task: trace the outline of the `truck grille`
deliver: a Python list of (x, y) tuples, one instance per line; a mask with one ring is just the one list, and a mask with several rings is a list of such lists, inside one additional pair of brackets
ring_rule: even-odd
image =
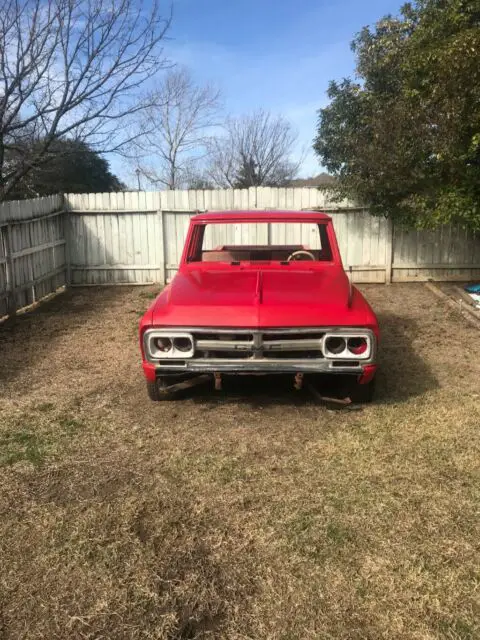
[(269, 359), (323, 359), (322, 344), (323, 332), (317, 331), (294, 330), (290, 331), (282, 330), (247, 331), (243, 332), (223, 330), (219, 331), (203, 331), (195, 330), (193, 334), (195, 345), (194, 359), (199, 358), (226, 359), (230, 360)]

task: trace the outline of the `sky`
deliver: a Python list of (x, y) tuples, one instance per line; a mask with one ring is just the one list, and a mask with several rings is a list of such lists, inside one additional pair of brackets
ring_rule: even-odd
[[(349, 45), (356, 33), (365, 25), (372, 25), (386, 14), (398, 12), (403, 0), (173, 0), (173, 20), (168, 40), (165, 44), (165, 54), (172, 62), (189, 67), (198, 83), (214, 83), (221, 91), (226, 112), (232, 115), (242, 115), (258, 108), (264, 108), (289, 119), (298, 132), (299, 140), (295, 153), (298, 158), (306, 150), (306, 155), (300, 174), (305, 177), (319, 173), (322, 169), (311, 148), (316, 126), (318, 109), (328, 103), (326, 92), (330, 80), (354, 75), (354, 57)], [(112, 162), (114, 171), (117, 163)]]

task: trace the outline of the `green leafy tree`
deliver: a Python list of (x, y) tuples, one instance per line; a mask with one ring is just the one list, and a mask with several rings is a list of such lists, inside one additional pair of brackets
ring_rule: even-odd
[(371, 207), (372, 213), (389, 216), (414, 226), (433, 226), (454, 221), (472, 228), (480, 227), (480, 0), (420, 0), (402, 7), (400, 17), (387, 17), (377, 23), (374, 29), (364, 28), (352, 43), (356, 58), (357, 81), (350, 79), (331, 83), (329, 89), (330, 104), (320, 111), (318, 129), (314, 147), (325, 167), (338, 178), (336, 189), (340, 195), (353, 197)]
[[(71, 140), (56, 140), (50, 145), (48, 154), (41, 165), (32, 167), (18, 183), (14, 191), (10, 195), (10, 199), (19, 199), (61, 193), (80, 193), (118, 191), (126, 188), (110, 170), (108, 162), (84, 142)], [(37, 146), (42, 146), (42, 140), (30, 145), (24, 154), (28, 157), (35, 155)]]

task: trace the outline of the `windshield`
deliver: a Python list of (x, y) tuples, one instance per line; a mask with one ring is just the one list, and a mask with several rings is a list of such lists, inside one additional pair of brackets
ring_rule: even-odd
[(325, 224), (285, 222), (276, 223), (236, 222), (234, 223), (210, 223), (205, 225), (201, 236), (200, 251), (196, 252), (197, 257), (194, 261), (235, 263), (240, 262), (261, 262), (324, 261), (332, 259), (332, 255)]

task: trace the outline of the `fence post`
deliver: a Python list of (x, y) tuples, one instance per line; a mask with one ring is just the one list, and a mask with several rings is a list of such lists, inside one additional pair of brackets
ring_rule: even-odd
[(11, 225), (9, 224), (3, 228), (3, 233), (6, 263), (6, 272), (7, 294), (8, 294), (7, 301), (7, 314), (11, 317), (15, 317), (17, 308), (16, 305), (15, 289), (16, 285), (15, 278), (13, 259), (11, 243)]
[(166, 284), (166, 262), (165, 258), (166, 252), (165, 242), (164, 225), (163, 209), (157, 209), (157, 216), (159, 227), (159, 233), (158, 244), (160, 252), (160, 258), (158, 267), (161, 284), (164, 285)]
[(393, 247), (394, 227), (392, 219), (388, 217), (387, 222), (387, 233), (385, 251), (385, 284), (391, 284), (392, 282), (393, 253)]
[(71, 243), (72, 239), (71, 226), (71, 219), (70, 212), (66, 205), (64, 200), (64, 211), (63, 215), (64, 223), (65, 255), (65, 283), (67, 288), (71, 286)]

